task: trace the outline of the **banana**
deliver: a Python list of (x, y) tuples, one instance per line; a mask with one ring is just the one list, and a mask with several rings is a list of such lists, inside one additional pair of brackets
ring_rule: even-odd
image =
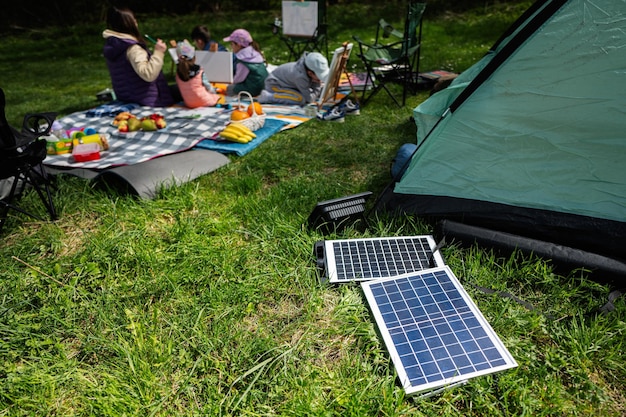
[(230, 124), (225, 128), (228, 129), (232, 129), (239, 132), (240, 134), (245, 135), (251, 136), (253, 138), (257, 137), (256, 136), (251, 129), (250, 130), (247, 126), (240, 124)]
[(241, 143), (247, 143), (258, 136), (254, 133), (251, 129), (244, 125), (239, 123), (230, 123), (220, 132), (219, 136), (230, 141)]
[(233, 127), (227, 126), (223, 131), (232, 133), (232, 134), (236, 135), (240, 135), (245, 134), (244, 132), (240, 130)]
[(246, 132), (248, 132), (245, 134), (253, 134), (253, 131), (247, 126), (243, 124), (235, 123), (233, 125), (238, 128), (242, 129)]
[(231, 129), (224, 129), (223, 131), (219, 133), (219, 136), (230, 141), (241, 143), (247, 143), (252, 139), (250, 136), (246, 135), (241, 135)]
[(225, 139), (236, 139), (240, 136), (235, 132), (232, 132), (234, 131), (224, 129), (224, 130), (219, 133), (219, 136)]
[(237, 131), (235, 131), (231, 129), (228, 129), (225, 131), (229, 134), (234, 135), (241, 138), (246, 139), (252, 140), (254, 138), (250, 135), (241, 133)]

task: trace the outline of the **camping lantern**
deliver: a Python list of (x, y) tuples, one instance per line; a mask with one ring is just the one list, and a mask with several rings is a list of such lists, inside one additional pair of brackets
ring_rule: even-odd
[(365, 222), (364, 214), (366, 201), (370, 197), (372, 193), (368, 191), (362, 193), (330, 200), (318, 202), (308, 219), (309, 228), (316, 230), (320, 230), (324, 233), (340, 230), (359, 221)]

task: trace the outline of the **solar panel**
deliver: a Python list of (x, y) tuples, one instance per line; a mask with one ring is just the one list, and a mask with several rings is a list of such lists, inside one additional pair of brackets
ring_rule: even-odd
[(474, 377), (493, 373), (518, 366), (517, 364), (449, 268), (445, 266), (409, 273), (394, 277), (360, 282), (404, 390), (407, 394), (434, 392), (447, 386), (464, 382)]
[(418, 271), (436, 266), (441, 266), (445, 264), (435, 244), (433, 237), (429, 235), (416, 236), (373, 238), (337, 240), (328, 240), (317, 243), (316, 254), (318, 258), (318, 265), (323, 266), (325, 276), (331, 283), (337, 283), (375, 279), (394, 276), (409, 272)]

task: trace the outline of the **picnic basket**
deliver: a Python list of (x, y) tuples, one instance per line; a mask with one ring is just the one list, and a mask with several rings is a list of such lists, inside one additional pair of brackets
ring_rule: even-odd
[[(253, 112), (251, 116), (247, 118), (242, 120), (233, 121), (230, 123), (236, 124), (240, 124), (245, 126), (249, 128), (250, 130), (255, 131), (263, 127), (265, 123), (266, 116), (264, 113), (258, 114), (255, 106), (252, 106)], [(241, 99), (243, 95), (247, 95), (251, 103), (253, 103), (253, 99), (250, 93), (246, 91), (242, 91), (238, 93), (238, 104), (234, 107), (243, 111), (247, 111), (248, 106), (242, 103)]]

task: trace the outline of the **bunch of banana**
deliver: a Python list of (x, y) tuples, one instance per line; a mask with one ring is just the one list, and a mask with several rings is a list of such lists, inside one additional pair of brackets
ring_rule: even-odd
[(256, 138), (256, 134), (251, 130), (247, 127), (241, 124), (231, 123), (222, 131), (219, 134), (220, 137), (229, 141), (240, 143), (247, 143)]

